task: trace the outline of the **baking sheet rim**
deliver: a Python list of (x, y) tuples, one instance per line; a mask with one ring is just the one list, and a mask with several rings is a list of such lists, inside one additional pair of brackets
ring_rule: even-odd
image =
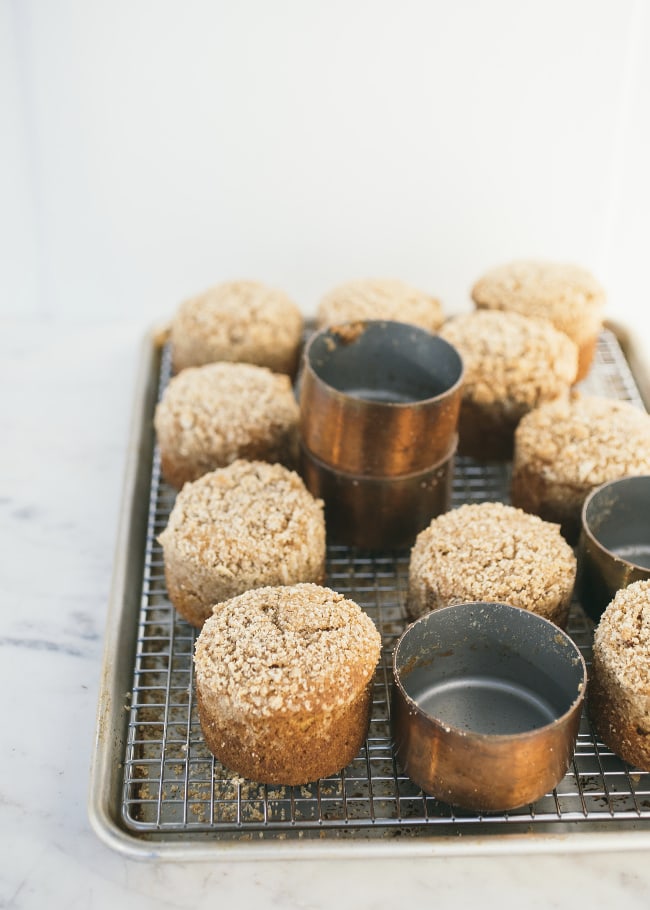
[[(209, 840), (205, 833), (196, 839), (176, 834), (166, 841), (133, 834), (120, 823), (121, 764), (124, 754), (127, 719), (124, 700), (131, 687), (130, 673), (124, 680), (116, 672), (116, 659), (120, 666), (130, 665), (128, 650), (119, 646), (128, 640), (128, 625), (136, 632), (138, 604), (129, 606), (128, 581), (133, 562), (141, 558), (131, 545), (135, 530), (133, 517), (146, 511), (147, 503), (139, 493), (144, 477), (151, 477), (143, 461), (143, 450), (150, 459), (153, 448), (152, 434), (147, 421), (157, 389), (157, 366), (164, 335), (152, 329), (142, 340), (139, 371), (137, 377), (124, 476), (111, 591), (109, 599), (90, 775), (88, 810), (90, 823), (97, 836), (108, 846), (129, 858), (143, 860), (203, 861), (207, 860), (248, 861), (291, 859), (395, 858), (461, 855), (492, 856), (505, 853), (536, 854), (642, 850), (650, 848), (650, 830), (621, 830), (620, 823), (612, 822), (613, 830), (588, 830), (589, 822), (580, 822), (580, 830), (560, 833), (535, 830), (522, 834), (501, 831), (483, 836), (462, 834), (407, 837), (368, 838), (363, 834), (324, 841), (316, 839), (245, 842), (235, 838)], [(623, 327), (610, 323), (606, 326), (615, 333), (627, 357), (631, 338)], [(650, 387), (646, 378), (640, 385), (641, 392)], [(641, 358), (635, 364), (644, 365)]]

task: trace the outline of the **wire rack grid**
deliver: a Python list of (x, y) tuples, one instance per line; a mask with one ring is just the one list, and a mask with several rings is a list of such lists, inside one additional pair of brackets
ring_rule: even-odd
[[(430, 836), (439, 833), (460, 835), (477, 830), (493, 833), (540, 828), (557, 831), (578, 829), (582, 823), (650, 827), (650, 775), (628, 766), (596, 739), (583, 713), (573, 762), (557, 788), (533, 804), (509, 813), (478, 814), (457, 809), (423, 793), (396, 764), (390, 728), (391, 661), (394, 644), (408, 622), (404, 606), (408, 574), (409, 551), (371, 553), (338, 546), (327, 546), (327, 585), (356, 601), (373, 618), (383, 638), (382, 656), (373, 682), (373, 707), (367, 738), (356, 759), (338, 774), (301, 787), (268, 786), (236, 777), (215, 758), (204, 743), (196, 709), (192, 657), (197, 631), (177, 615), (166, 594), (162, 552), (156, 536), (165, 528), (176, 493), (161, 480), (159, 454), (154, 452), (145, 559), (123, 774), (122, 821), (129, 830), (156, 838), (192, 837), (237, 840), (272, 840), (292, 838)], [(615, 336), (607, 330), (601, 334), (592, 371), (583, 385), (583, 391), (628, 400), (643, 409), (642, 400)], [(510, 464), (483, 464), (467, 458), (456, 459), (451, 507), (467, 502), (509, 501)], [(590, 664), (593, 625), (577, 602), (573, 602), (567, 630)], [(159, 394), (163, 391), (170, 374), (169, 353), (163, 353)]]

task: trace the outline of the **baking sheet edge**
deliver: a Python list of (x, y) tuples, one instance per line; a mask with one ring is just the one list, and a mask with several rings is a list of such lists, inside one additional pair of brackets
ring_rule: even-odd
[[(88, 809), (91, 827), (106, 845), (131, 859), (187, 861), (251, 861), (293, 859), (396, 858), (459, 855), (489, 856), (508, 854), (536, 854), (642, 850), (650, 848), (650, 831), (622, 829), (549, 833), (536, 830), (521, 834), (498, 833), (485, 836), (465, 835), (418, 837), (368, 838), (361, 834), (336, 840), (276, 840), (268, 842), (178, 837), (164, 841), (140, 837), (126, 830), (120, 821), (121, 765), (124, 754), (128, 716), (128, 695), (130, 691), (144, 554), (153, 436), (150, 423), (157, 392), (161, 334), (152, 330), (143, 339), (130, 428), (111, 589), (106, 622), (105, 639), (91, 767)], [(632, 347), (624, 328), (611, 323), (607, 326), (615, 333), (626, 356)], [(640, 378), (635, 371), (644, 363), (639, 359), (629, 364), (643, 396), (650, 385), (645, 374)]]

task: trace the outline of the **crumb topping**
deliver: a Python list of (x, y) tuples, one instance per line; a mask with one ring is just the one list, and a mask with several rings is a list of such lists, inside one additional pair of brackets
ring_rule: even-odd
[(443, 322), (442, 306), (439, 300), (399, 280), (387, 279), (352, 280), (332, 290), (321, 301), (317, 310), (317, 323), (319, 327), (344, 322), (378, 319), (401, 321), (416, 325), (435, 332)]
[(521, 421), (515, 433), (515, 469), (524, 464), (547, 480), (590, 487), (630, 474), (650, 473), (650, 415), (628, 402), (597, 396), (587, 396), (575, 391), (568, 399), (545, 404), (525, 416)]
[(269, 567), (289, 582), (295, 580), (296, 567), (313, 562), (309, 554), (324, 552), (325, 532), (322, 502), (311, 495), (297, 474), (280, 465), (239, 459), (228, 466), (206, 474), (192, 483), (186, 484), (177, 496), (166, 528), (159, 538), (163, 547), (173, 547), (175, 554), (227, 577), (248, 576), (252, 587), (254, 577), (263, 578)]
[(249, 443), (268, 439), (271, 447), (273, 439), (286, 440), (287, 436), (298, 433), (299, 409), (287, 374), (273, 373), (267, 368), (245, 363), (218, 362), (185, 369), (171, 379), (155, 412), (154, 425), (161, 445), (183, 458), (213, 458), (219, 466), (234, 461)]
[(472, 297), (477, 306), (514, 311), (533, 316), (545, 317), (581, 345), (600, 330), (605, 302), (605, 294), (603, 288), (589, 272), (573, 264), (528, 260), (509, 263), (491, 270), (476, 282), (472, 290)]
[(521, 510), (498, 502), (463, 505), (434, 519), (428, 527), (418, 535), (412, 551), (409, 572), (409, 591), (415, 593), (421, 587), (435, 593), (438, 603), (458, 603), (466, 601), (490, 601), (503, 602), (528, 609), (543, 615), (556, 605), (574, 584), (576, 560), (572, 549), (561, 536), (558, 526)]
[(381, 638), (371, 619), (358, 605), (332, 590), (313, 584), (298, 584), (286, 587), (266, 587), (247, 592), (220, 605), (206, 622), (197, 641), (194, 658), (197, 681), (215, 696), (224, 698), (235, 708), (263, 716), (300, 711), (327, 710), (347, 702), (351, 695), (371, 679), (380, 655)]
[(637, 695), (650, 696), (650, 581), (638, 581), (617, 592), (613, 600), (602, 614), (594, 635), (594, 655), (613, 675), (622, 687), (631, 690)]
[(544, 401), (552, 400), (567, 392), (576, 375), (578, 360), (577, 347), (567, 336), (552, 326), (548, 321), (495, 310), (478, 310), (451, 318), (440, 330), (440, 335), (459, 349), (465, 368), (463, 393), (465, 397), (479, 404), (503, 403), (517, 413), (523, 413)]
[(280, 370), (279, 363), (285, 362), (289, 352), (294, 352), (300, 342), (303, 326), (303, 317), (297, 305), (283, 292), (253, 281), (234, 281), (217, 285), (181, 303), (172, 321), (171, 334), (174, 364), (176, 369), (218, 360), (254, 362)]

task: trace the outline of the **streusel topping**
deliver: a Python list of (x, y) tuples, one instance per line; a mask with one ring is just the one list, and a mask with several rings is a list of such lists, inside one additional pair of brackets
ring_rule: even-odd
[(576, 375), (577, 367), (577, 347), (567, 336), (553, 327), (548, 321), (494, 310), (479, 310), (451, 318), (440, 330), (440, 335), (456, 347), (462, 356), (465, 369), (463, 394), (466, 398), (481, 404), (500, 402), (517, 412), (529, 410), (544, 401), (552, 400), (567, 392)]
[(266, 587), (247, 592), (220, 605), (206, 622), (197, 641), (194, 660), (197, 680), (213, 694), (227, 699), (233, 707), (264, 716), (280, 713), (319, 710), (326, 711), (349, 700), (351, 691), (356, 691), (371, 679), (380, 654), (381, 638), (371, 619), (358, 605), (332, 590), (313, 584), (298, 584), (285, 587)]
[(544, 404), (524, 417), (519, 424), (515, 436), (515, 465), (524, 464), (547, 480), (591, 487), (626, 475), (650, 473), (650, 415), (629, 402), (598, 396), (589, 396), (574, 392), (568, 399)]
[(572, 264), (530, 260), (522, 260), (503, 265), (487, 272), (472, 288), (472, 297), (477, 306), (518, 312), (528, 315), (546, 318), (581, 345), (600, 330), (605, 302), (605, 294), (603, 288), (587, 270)]
[(317, 322), (319, 327), (344, 322), (374, 319), (399, 321), (420, 326), (431, 331), (436, 331), (443, 322), (442, 306), (438, 299), (401, 281), (392, 279), (368, 279), (351, 281), (331, 290), (321, 301), (317, 310)]
[(576, 561), (572, 548), (564, 541), (557, 526), (516, 508), (497, 502), (463, 505), (437, 517), (418, 536), (412, 551), (409, 572), (409, 599), (414, 596), (417, 602), (424, 589), (437, 606), (468, 601), (496, 601), (522, 607), (544, 615), (549, 612), (572, 586), (575, 577)]
[(227, 467), (216, 470), (183, 487), (177, 497), (166, 528), (159, 538), (163, 546), (173, 548), (176, 558), (182, 557), (226, 577), (245, 576), (251, 588), (258, 577), (263, 582), (268, 576), (269, 566), (283, 580), (294, 581), (297, 567), (313, 563), (315, 555), (324, 552), (325, 532), (322, 502), (311, 495), (297, 474), (278, 464), (237, 460)]
[(622, 687), (633, 691), (639, 695), (650, 699), (650, 581), (639, 581), (619, 590), (600, 618), (594, 637), (594, 654), (614, 676)]
[(215, 466), (228, 464), (237, 458), (243, 448), (262, 439), (272, 448), (274, 438), (285, 443), (288, 437), (298, 435), (299, 408), (289, 378), (286, 374), (274, 373), (267, 368), (245, 363), (218, 362), (185, 369), (171, 379), (155, 412), (154, 425), (162, 445), (182, 458), (215, 458)]
[(254, 281), (233, 281), (219, 284), (181, 303), (172, 321), (171, 338), (174, 366), (176, 370), (217, 360), (242, 361), (260, 364), (279, 371), (285, 371), (287, 364), (291, 365), (302, 335), (303, 317), (298, 307), (284, 292)]

